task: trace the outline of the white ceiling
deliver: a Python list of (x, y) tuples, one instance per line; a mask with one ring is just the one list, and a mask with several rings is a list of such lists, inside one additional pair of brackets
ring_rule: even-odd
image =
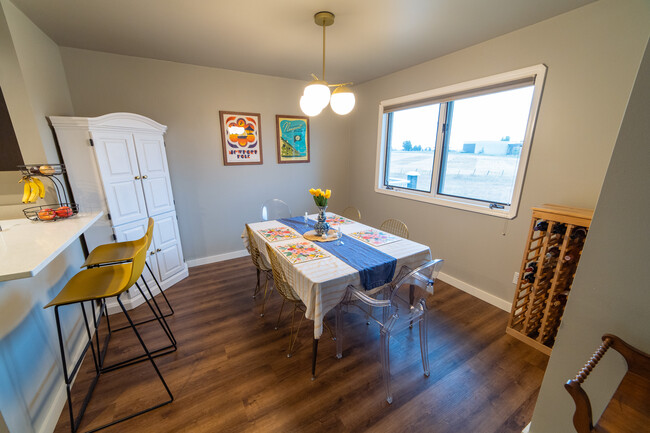
[(60, 46), (71, 47), (305, 80), (310, 80), (310, 73), (322, 74), (322, 29), (313, 22), (313, 14), (324, 9), (336, 14), (335, 24), (327, 28), (326, 80), (330, 82), (352, 81), (359, 83), (391, 73), (458, 50), (552, 17), (589, 3), (594, 0), (230, 0), (12, 0), (30, 19)]

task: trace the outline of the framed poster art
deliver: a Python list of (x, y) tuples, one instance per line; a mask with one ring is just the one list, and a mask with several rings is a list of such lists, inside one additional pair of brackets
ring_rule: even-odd
[(277, 147), (277, 153), (278, 163), (310, 163), (309, 118), (304, 116), (276, 115)]
[(243, 113), (224, 111), (219, 112), (222, 135), (223, 159), (224, 165), (234, 165), (263, 164), (262, 150), (261, 145), (261, 134), (260, 113)]

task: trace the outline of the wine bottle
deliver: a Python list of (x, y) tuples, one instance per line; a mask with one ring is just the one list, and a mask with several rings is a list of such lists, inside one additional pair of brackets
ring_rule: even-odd
[(586, 238), (587, 232), (586, 228), (580, 227), (576, 227), (572, 232), (570, 236), (570, 239), (582, 239)]
[(534, 283), (535, 279), (535, 274), (531, 272), (529, 272), (524, 275), (523, 279), (529, 283)]
[(551, 231), (552, 234), (564, 235), (566, 232), (567, 228), (566, 224), (562, 223), (561, 224), (555, 223), (552, 228)]
[(548, 259), (559, 257), (560, 253), (560, 249), (556, 246), (552, 246), (547, 250), (546, 257)]
[(525, 271), (528, 272), (536, 273), (538, 268), (538, 265), (536, 261), (530, 261), (526, 266)]
[(539, 220), (541, 221), (538, 221), (534, 228), (535, 231), (546, 231), (548, 228), (548, 221), (543, 220)]

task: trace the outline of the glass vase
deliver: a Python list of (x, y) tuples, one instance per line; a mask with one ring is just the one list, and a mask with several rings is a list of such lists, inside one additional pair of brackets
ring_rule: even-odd
[(322, 236), (328, 232), (330, 227), (326, 221), (326, 217), (325, 212), (328, 206), (318, 206), (319, 212), (318, 211), (317, 221), (314, 226), (315, 231), (318, 236)]

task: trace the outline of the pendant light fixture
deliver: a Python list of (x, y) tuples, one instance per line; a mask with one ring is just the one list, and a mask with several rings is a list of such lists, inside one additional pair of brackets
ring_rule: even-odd
[[(323, 27), (323, 66), (321, 80), (316, 75), (311, 74), (314, 79), (305, 89), (303, 95), (300, 100), (300, 107), (305, 114), (311, 117), (318, 115), (329, 104), (334, 112), (340, 115), (348, 114), (354, 107), (355, 103), (355, 96), (347, 86), (353, 83), (329, 84), (325, 81), (325, 56), (326, 28), (334, 23), (334, 14), (327, 11), (322, 11), (314, 14), (314, 20), (316, 24)], [(330, 87), (335, 87), (334, 91), (330, 94)]]

